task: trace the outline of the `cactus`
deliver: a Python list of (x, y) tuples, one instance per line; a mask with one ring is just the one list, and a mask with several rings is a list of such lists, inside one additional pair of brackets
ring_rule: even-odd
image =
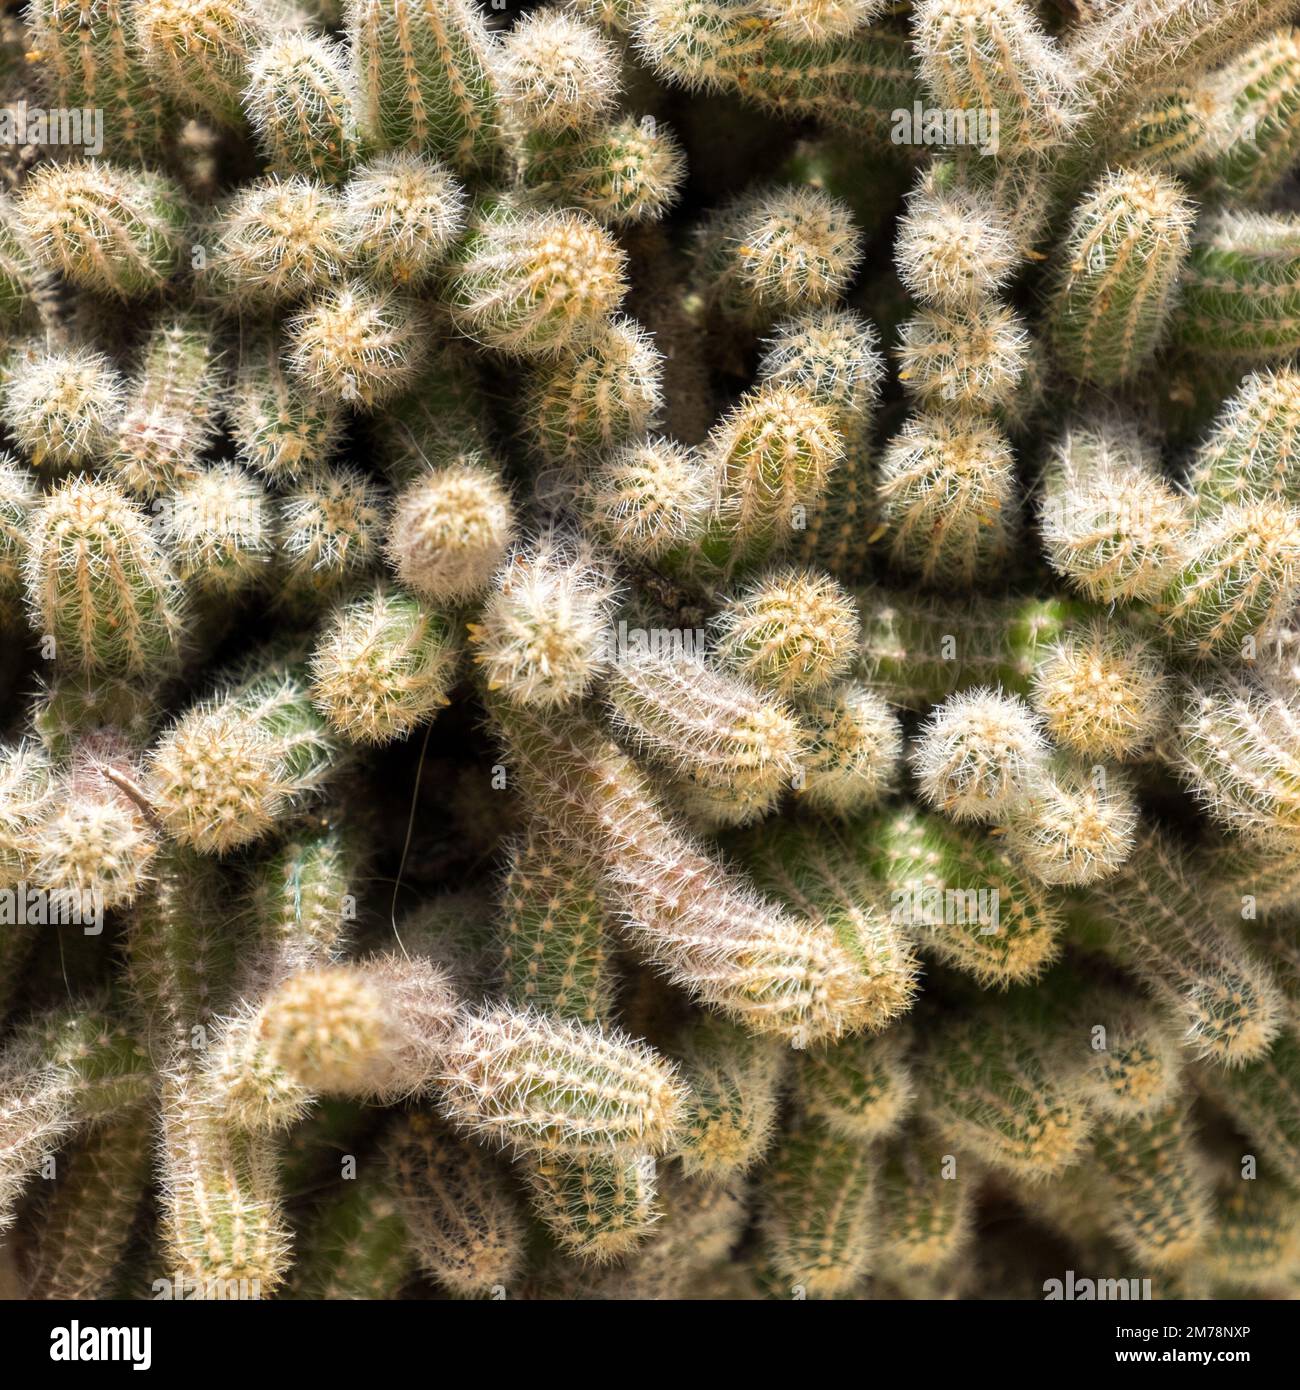
[(1201, 221), (1180, 281), (1180, 303), (1173, 330), (1177, 340), (1212, 359), (1219, 356), (1249, 362), (1265, 362), (1292, 354), (1298, 342), (1293, 268), (1300, 251), (1300, 228), (1290, 216), (1224, 210)]
[(17, 445), (36, 468), (54, 472), (72, 468), (86, 468), (99, 463), (110, 450), (123, 408), (124, 390), (119, 376), (105, 355), (83, 349), (67, 353), (53, 353), (15, 363), (4, 384), (0, 415)]
[(857, 1141), (843, 1139), (812, 1121), (783, 1136), (762, 1182), (762, 1228), (769, 1258), (778, 1276), (815, 1298), (848, 1294), (867, 1271), (873, 1251), (873, 1219), (876, 1196), (875, 1167), (868, 1149)]
[(248, 63), (247, 86), (243, 93), (244, 106), (270, 168), (279, 175), (310, 174), (328, 183), (344, 182), (358, 155), (357, 117), (347, 53), (330, 41), (301, 34), (285, 34), (259, 48)]
[(389, 559), (398, 577), (416, 593), (436, 603), (457, 603), (476, 596), (489, 585), (515, 533), (515, 513), (509, 495), (495, 471), (479, 459), (472, 457), (427, 470), (403, 489), (395, 500), (387, 538)]
[(180, 585), (142, 510), (112, 484), (77, 475), (58, 486), (31, 514), (25, 572), (28, 603), (35, 626), (53, 640), (58, 658), (82, 670), (138, 676), (173, 661), (183, 632), (183, 600)]
[(345, 231), (350, 262), (376, 281), (407, 285), (423, 283), (433, 275), (463, 229), (465, 195), (457, 179), (440, 163), (415, 153), (396, 152), (380, 156), (358, 167), (344, 191)]
[(215, 326), (204, 314), (188, 312), (160, 318), (151, 330), (142, 347), (136, 372), (128, 383), (126, 402), (108, 463), (122, 486), (138, 497), (151, 497), (198, 475), (200, 458), (215, 434), (225, 401), (225, 365)]
[(1063, 252), (1050, 319), (1056, 353), (1063, 367), (1080, 380), (1108, 387), (1132, 376), (1156, 351), (1170, 318), (1172, 292), (1188, 250), (1192, 211), (1175, 183), (1153, 171), (1119, 170), (1110, 172), (1075, 210)]
[(512, 357), (541, 358), (554, 357), (591, 340), (621, 303), (626, 289), (624, 273), (625, 256), (611, 236), (586, 213), (570, 211), (544, 212), (517, 211), (505, 205), (491, 208), (471, 220), (469, 232), (451, 264), (448, 302), (454, 324), (464, 336)]
[(1002, 565), (1010, 549), (1013, 523), (1013, 456), (1007, 440), (993, 423), (977, 418), (923, 412), (911, 418), (888, 445), (881, 459), (878, 495), (882, 525), (887, 529), (890, 560), (898, 567), (917, 574), (924, 584), (939, 587), (956, 587)]
[(607, 637), (615, 589), (609, 573), (581, 544), (545, 539), (534, 547), (518, 547), (497, 573), (493, 592), (484, 606), (480, 622), (470, 627), (473, 656), (490, 690), (499, 690), (512, 702), (541, 709), (558, 708), (583, 696), (606, 664)]
[(305, 674), (296, 666), (274, 658), (251, 663), (206, 700), (195, 704), (166, 730), (152, 752), (148, 777), (157, 816), (172, 836), (204, 853), (223, 853), (256, 839), (319, 791), (338, 760), (337, 748), (326, 725), (313, 706)]
[(1047, 1265), (1149, 1274), (1155, 1296), (1291, 1298), (1300, 1287), (1300, 800), (1300, 482), (1294, 454), (1300, 51), (1294, 0), (544, 0), (35, 0), (0, 21), (0, 433), (0, 1101), (0, 1284), (35, 1297), (582, 1300), (1039, 1298)]
[(137, 299), (158, 293), (177, 275), (187, 246), (187, 211), (181, 190), (164, 175), (107, 163), (90, 162), (46, 165), (28, 181), (14, 209), (15, 225), (38, 268), (59, 272), (75, 285), (123, 300)]
[(382, 743), (406, 735), (448, 703), (447, 693), (454, 679), (458, 653), (448, 621), (407, 593), (381, 588), (337, 607), (313, 652), (311, 660), (313, 698), (331, 727), (352, 743)]
[(476, 7), (464, 0), (351, 0), (346, 5), (347, 28), (358, 76), (357, 112), (363, 138), (381, 149), (414, 151), (445, 159), (464, 175), (489, 175), (500, 167), (504, 153), (504, 85), (499, 70), (499, 52)]

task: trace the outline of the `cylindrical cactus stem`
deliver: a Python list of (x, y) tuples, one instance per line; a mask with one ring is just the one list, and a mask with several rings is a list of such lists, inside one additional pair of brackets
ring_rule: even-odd
[(35, 270), (28, 241), (19, 223), (16, 206), (8, 196), (0, 196), (0, 323), (7, 328), (19, 323), (31, 303)]
[(322, 292), (286, 323), (288, 369), (314, 393), (342, 401), (361, 411), (371, 411), (412, 385), (430, 350), (429, 325), (424, 308), (401, 293), (352, 280)]
[(881, 15), (888, 8), (884, 0), (764, 0), (759, 12), (772, 21), (773, 31), (786, 41), (818, 44), (848, 37)]
[(814, 1299), (849, 1295), (868, 1271), (873, 1252), (876, 1198), (876, 1158), (862, 1142), (843, 1138), (815, 1121), (805, 1121), (781, 1136), (760, 1184), (761, 1226), (768, 1258), (779, 1276)]
[(1177, 184), (1153, 170), (1111, 170), (1076, 208), (1061, 251), (1056, 291), (1050, 307), (1049, 324), (1059, 364), (1079, 380), (1108, 387), (1133, 376), (1154, 354), (1165, 333), (1173, 303), (1173, 291), (1188, 250), (1192, 211)]
[(251, 56), (243, 103), (261, 149), (272, 171), (283, 176), (305, 174), (333, 184), (345, 182), (359, 152), (354, 80), (346, 49), (330, 40), (299, 32), (275, 37)]
[(205, 248), (205, 262), (200, 284), (225, 311), (260, 314), (337, 285), (349, 266), (352, 240), (341, 195), (317, 179), (296, 175), (265, 177), (242, 186), (223, 207), (210, 228), (211, 248)]
[(1085, 885), (1109, 877), (1132, 853), (1140, 814), (1130, 779), (1122, 771), (1099, 764), (1089, 767), (1060, 758), (1034, 781), (1023, 798), (1010, 809), (1006, 825), (1006, 847), (1031, 875), (1049, 885)]
[(560, 1249), (570, 1256), (598, 1266), (620, 1259), (640, 1246), (661, 1215), (658, 1199), (658, 1166), (652, 1155), (570, 1155), (548, 1154), (532, 1156), (523, 1175), (532, 1208)]
[(1175, 745), (1180, 777), (1211, 818), (1227, 828), (1277, 848), (1283, 854), (1300, 845), (1300, 746), (1296, 745), (1300, 722), (1300, 692), (1272, 692), (1259, 684), (1227, 674), (1190, 690), (1177, 732)]
[(716, 212), (697, 234), (695, 276), (715, 311), (752, 327), (761, 327), (776, 317), (836, 301), (852, 278), (862, 257), (862, 241), (849, 209), (825, 193), (811, 188), (777, 189), (744, 196)]
[(99, 912), (131, 903), (142, 889), (158, 847), (157, 828), (131, 788), (138, 787), (141, 777), (139, 762), (128, 741), (114, 732), (85, 736), (72, 750), (70, 764), (55, 788), (58, 799), (34, 832), (32, 880), (50, 890), (75, 893), (82, 903)]
[(1300, 510), (1276, 502), (1231, 504), (1198, 525), (1187, 539), (1180, 565), (1168, 575), (1156, 605), (1160, 620), (1179, 652), (1195, 662), (1252, 655), (1256, 636), (1291, 609), (1300, 585)]
[(1300, 506), (1300, 373), (1289, 367), (1246, 375), (1236, 393), (1224, 405), (1207, 440), (1198, 448), (1190, 467), (1188, 480), (1193, 490), (1193, 502), (1198, 514), (1210, 514), (1226, 504), (1246, 504), (1266, 501)]
[(1025, 373), (1030, 349), (1029, 335), (1021, 318), (1014, 310), (995, 302), (948, 310), (928, 307), (921, 309), (900, 326), (899, 377), (910, 395), (926, 408), (941, 410), (948, 406), (977, 410), (995, 409), (1010, 400)]
[(760, 898), (750, 886), (692, 844), (666, 819), (638, 768), (590, 722), (567, 719), (562, 726), (499, 704), (493, 710), (524, 792), (566, 845), (590, 863), (632, 942), (673, 981), (751, 1030), (809, 1042), (861, 1028), (871, 1016), (854, 952), (838, 943), (826, 926), (797, 917)]
[(1300, 1253), (1300, 1208), (1293, 1187), (1273, 1173), (1247, 1179), (1228, 1170), (1230, 1175), (1216, 1183), (1213, 1224), (1200, 1249), (1200, 1256), (1216, 1284), (1232, 1293), (1266, 1294), (1286, 1287)]
[(289, 9), (277, 0), (162, 0), (158, 3), (136, 8), (135, 35), (147, 70), (180, 108), (201, 113), (222, 125), (240, 127), (243, 123), (242, 97), (254, 57), (279, 31), (290, 27)]
[(407, 149), (447, 160), (461, 175), (487, 178), (502, 167), (505, 149), (505, 87), (499, 67), (499, 47), (472, 0), (347, 0), (347, 27), (357, 72), (359, 121), (364, 139), (379, 149)]
[(283, 599), (309, 610), (332, 598), (353, 581), (366, 576), (379, 566), (388, 516), (388, 498), (384, 487), (354, 467), (336, 465), (311, 468), (277, 500), (278, 526), (277, 546)]
[(144, 68), (135, 38), (133, 7), (127, 0), (108, 0), (104, 4), (87, 5), (81, 0), (38, 0), (26, 14), (34, 53), (40, 53), (39, 66), (54, 105), (86, 111), (100, 110), (113, 115), (103, 123), (104, 153), (109, 157), (144, 162), (157, 158), (176, 122), (150, 73)]
[(910, 1029), (902, 1025), (892, 1027), (879, 1036), (851, 1038), (835, 1045), (811, 1048), (800, 1055), (796, 1071), (797, 1094), (804, 1113), (842, 1139), (866, 1144), (893, 1134), (911, 1112), (915, 1098), (915, 1086), (908, 1055), (912, 1040)]
[(768, 381), (746, 395), (710, 432), (700, 451), (704, 462), (714, 474), (714, 507), (702, 530), (689, 547), (664, 557), (665, 568), (705, 582), (727, 577), (738, 570), (760, 562), (792, 540), (804, 522), (808, 509), (818, 501), (844, 451), (835, 411), (817, 402), (806, 390)]
[(1292, 356), (1300, 345), (1300, 293), (1296, 289), (1300, 251), (1300, 219), (1289, 213), (1270, 214), (1225, 210), (1202, 218), (1179, 283), (1180, 301), (1173, 329), (1178, 342), (1204, 357), (1264, 363)]
[(1126, 166), (1151, 165), (1167, 173), (1188, 174), (1197, 170), (1213, 152), (1214, 127), (1220, 114), (1216, 97), (1202, 85), (1178, 82), (1156, 87), (1137, 108), (1125, 117), (1109, 140), (1116, 161)]
[(712, 667), (696, 656), (682, 653), (630, 654), (613, 665), (605, 688), (616, 730), (627, 745), (658, 763), (675, 776), (716, 791), (736, 791), (760, 804), (773, 800), (796, 773), (801, 749), (799, 725), (789, 707), (742, 679)]
[(1036, 1184), (1057, 1176), (1082, 1156), (1093, 1124), (1079, 1081), (1080, 1063), (1062, 1048), (1059, 1037), (1039, 1026), (1033, 1010), (984, 1006), (964, 1017), (946, 1018), (941, 1041), (936, 1035), (924, 1051), (919, 1066), (921, 1109), (944, 1143), (954, 1144), (986, 1164)]
[(370, 959), (355, 966), (314, 965), (292, 973), (225, 1031), (222, 1049), (213, 1057), (208, 1081), (226, 1125), (262, 1134), (289, 1127), (303, 1115), (318, 1093), (389, 1104), (428, 1087), (437, 1074), (458, 1003), (445, 972), (424, 959), (405, 960), (390, 954)]
[(29, 469), (8, 452), (0, 452), (0, 603), (7, 605), (22, 596), (24, 581), (24, 563), (29, 547), (29, 518), (38, 501), (39, 495), (35, 479)]
[(1196, 1069), (1196, 1085), (1223, 1111), (1258, 1150), (1272, 1171), (1291, 1183), (1300, 1161), (1300, 1042), (1292, 1031), (1281, 1032), (1270, 1050), (1258, 1060), (1233, 1070), (1203, 1065)]
[(356, 1176), (328, 1195), (313, 1213), (296, 1256), (292, 1276), (293, 1296), (315, 1301), (388, 1300), (397, 1298), (416, 1267), (409, 1240), (410, 1226), (401, 1209), (397, 1190), (385, 1163), (374, 1154), (361, 1155)]
[(1057, 445), (1045, 472), (1040, 524), (1048, 562), (1083, 595), (1098, 602), (1155, 599), (1168, 582), (1182, 558), (1190, 532), (1188, 503), (1160, 475), (1159, 460), (1135, 432), (1118, 423), (1104, 422), (1099, 427), (1079, 426), (1071, 429)]
[(685, 160), (673, 134), (649, 115), (638, 120), (630, 116), (598, 126), (546, 137), (533, 135), (526, 150), (523, 177), (532, 198), (585, 211), (605, 228), (653, 222), (663, 217), (677, 200), (686, 174)]
[(457, 604), (476, 597), (488, 586), (516, 535), (516, 514), (510, 495), (495, 467), (487, 459), (472, 455), (421, 472), (397, 494), (387, 534), (388, 557), (399, 579), (414, 592), (433, 603)]
[(604, 1023), (613, 1013), (615, 982), (611, 941), (605, 911), (593, 878), (581, 863), (557, 848), (542, 830), (535, 830), (513, 844), (502, 894), (503, 907), (500, 949), (507, 996), (521, 1008), (533, 1007), (558, 1016), (589, 1024)]
[(879, 336), (873, 324), (853, 311), (825, 306), (779, 321), (765, 342), (757, 379), (802, 390), (819, 404), (835, 409), (842, 430), (850, 439), (861, 435), (869, 423), (886, 369), (879, 347)]
[(277, 327), (261, 332), (250, 331), (241, 345), (235, 380), (230, 394), (229, 421), (239, 460), (275, 486), (294, 482), (302, 473), (331, 462), (343, 438), (344, 413), (340, 402), (316, 395), (285, 370), (284, 345)]
[(1034, 713), (1022, 699), (986, 687), (952, 696), (934, 709), (919, 731), (910, 756), (921, 797), (929, 805), (960, 821), (986, 822), (1003, 818), (1047, 776), (1047, 744)]
[(14, 223), (37, 268), (60, 273), (76, 286), (124, 301), (159, 293), (178, 272), (187, 249), (187, 210), (181, 189), (164, 175), (98, 161), (43, 165), (28, 179), (14, 208)]
[(255, 659), (211, 696), (179, 716), (151, 751), (148, 784), (155, 812), (170, 835), (202, 852), (222, 854), (258, 839), (321, 791), (339, 759), (337, 744), (313, 704), (305, 673), (297, 666), (279, 659)]
[(1172, 678), (1157, 641), (1137, 628), (1095, 621), (1063, 634), (1048, 649), (1034, 671), (1030, 700), (1052, 739), (1066, 751), (1083, 759), (1131, 760), (1141, 755), (1166, 728), (1172, 708)]
[(858, 962), (867, 1028), (879, 1032), (912, 1006), (920, 969), (913, 942), (905, 926), (893, 920), (879, 886), (856, 859), (850, 848), (820, 826), (773, 823), (738, 839), (736, 843), (758, 886), (808, 919), (824, 923)]
[(722, 1181), (751, 1169), (772, 1141), (785, 1066), (786, 1053), (774, 1039), (753, 1037), (722, 1018), (707, 1016), (690, 1025), (674, 1044), (688, 1087), (676, 1154), (687, 1177), (709, 1182)]
[[(47, 752), (35, 739), (0, 743), (0, 888), (11, 889), (23, 880), (30, 869), (35, 846), (34, 836), (41, 819), (47, 812), (56, 771)], [(5, 960), (14, 962), (15, 970), (2, 976), (6, 990), (17, 985), (17, 960), (6, 949)], [(23, 937), (22, 929), (14, 923), (4, 935), (6, 947)]]
[(632, 1156), (665, 1152), (671, 1146), (681, 1121), (686, 1091), (675, 1069), (644, 1044), (612, 1029), (604, 1031), (541, 1014), (494, 1005), (462, 1015), (440, 1059), (440, 1108), (459, 1128), (491, 1144), (525, 1154)]
[(633, 18), (633, 37), (644, 60), (668, 82), (692, 90), (729, 90), (774, 115), (795, 120), (811, 117), (847, 131), (864, 131), (882, 140), (888, 137), (894, 112), (911, 107), (923, 94), (906, 35), (870, 26), (834, 41), (791, 42), (773, 33), (770, 18), (760, 5), (730, 2), (699, 4), (684, 9), (670, 0), (645, 0)]
[(233, 462), (219, 461), (186, 479), (160, 504), (165, 535), (180, 580), (207, 601), (232, 601), (256, 587), (266, 578), (275, 553), (272, 510), (263, 485)]
[(119, 374), (104, 354), (84, 347), (20, 357), (11, 365), (0, 389), (0, 417), (20, 451), (29, 459), (33, 467), (51, 474), (70, 468), (87, 468), (101, 463), (112, 447), (124, 404), (124, 388)]
[(913, 33), (922, 79), (940, 107), (963, 111), (974, 108), (988, 113), (996, 151), (1008, 157), (1042, 154), (1061, 146), (1069, 137), (1078, 117), (1077, 73), (1064, 53), (1043, 31), (1033, 7), (1019, 0), (995, 0), (989, 4), (971, 0), (923, 0), (913, 19)]
[(25, 572), (30, 618), (36, 630), (53, 640), (58, 660), (89, 672), (138, 676), (172, 665), (182, 636), (183, 611), (180, 585), (143, 511), (112, 483), (77, 476), (56, 487), (31, 514)]
[(1014, 458), (1008, 441), (996, 425), (976, 416), (928, 412), (912, 416), (885, 449), (881, 459), (878, 494), (881, 522), (887, 528), (889, 556), (894, 564), (916, 574), (927, 586), (960, 587), (997, 569), (1008, 557), (1014, 533)]
[(501, 41), (498, 62), (506, 101), (516, 122), (531, 136), (548, 137), (591, 126), (611, 114), (616, 105), (620, 87), (620, 56), (617, 46), (594, 26), (561, 10), (545, 9), (525, 14)]
[(1130, 1118), (1102, 1115), (1098, 1122), (1095, 1155), (1106, 1177), (1114, 1205), (1108, 1219), (1116, 1238), (1136, 1257), (1161, 1270), (1175, 1268), (1198, 1256), (1211, 1227), (1212, 1208), (1204, 1161), (1196, 1151), (1186, 1102), (1177, 1098), (1152, 1113)]
[(1294, 28), (1281, 28), (1247, 49), (1208, 79), (1209, 99), (1215, 102), (1217, 119), (1212, 123), (1208, 164), (1212, 187), (1219, 196), (1254, 204), (1265, 200), (1300, 158), (1300, 36)]
[(164, 1195), (161, 1223), (168, 1273), (189, 1295), (204, 1298), (259, 1298), (271, 1295), (285, 1279), (290, 1261), (289, 1238), (280, 1206), (278, 1142), (270, 1135), (237, 1131), (224, 1121), (201, 1074), (186, 1064), (164, 1075), (161, 1099), (163, 1122), (160, 1149)]
[(427, 282), (443, 262), (465, 224), (465, 193), (459, 181), (445, 165), (419, 153), (398, 151), (376, 157), (356, 168), (343, 193), (351, 263), (363, 274), (382, 284), (419, 285)]
[(332, 729), (353, 744), (383, 744), (402, 737), (429, 720), (448, 703), (448, 693), (455, 678), (460, 650), (449, 619), (412, 595), (394, 587), (381, 584), (371, 592), (340, 603), (331, 614), (314, 647), (310, 663), (313, 699)]
[(77, 1300), (103, 1299), (112, 1296), (114, 1275), (125, 1250), (148, 1182), (150, 1165), (150, 1111), (142, 1106), (124, 1112), (93, 1131), (70, 1155), (70, 1165), (41, 1216), (28, 1278), (29, 1296), (44, 1299)]
[(568, 210), (538, 211), (488, 204), (471, 217), (470, 230), (449, 266), (445, 297), (456, 328), (468, 338), (511, 357), (548, 358), (576, 350), (592, 340), (618, 308), (626, 292), (625, 255), (613, 238), (586, 213)]
[(664, 437), (629, 443), (600, 459), (587, 471), (574, 500), (588, 531), (631, 564), (653, 563), (672, 552), (683, 550), (703, 528), (713, 502), (713, 472), (690, 450)]
[(1045, 984), (1045, 999), (1058, 1018), (1064, 1019), (1075, 1053), (1086, 1060), (1082, 1082), (1089, 1105), (1098, 1112), (1121, 1120), (1154, 1113), (1176, 1097), (1183, 1084), (1183, 1051), (1164, 1011), (1147, 999), (1119, 986), (1100, 984), (1065, 967), (1050, 974)]
[(1093, 106), (1091, 126), (1100, 125), (1117, 104), (1172, 70), (1188, 79), (1224, 61), (1248, 43), (1252, 37), (1285, 21), (1288, 7), (1277, 0), (1212, 0), (1191, 8), (1180, 0), (1123, 0), (1079, 27), (1066, 50), (1079, 66)]
[(712, 633), (717, 661), (740, 676), (783, 697), (807, 696), (820, 691), (849, 668), (861, 634), (853, 599), (836, 580), (815, 571), (786, 568), (763, 574), (740, 590), (713, 618)]
[(879, 1173), (880, 1211), (879, 1256), (882, 1269), (900, 1266), (909, 1273), (936, 1272), (952, 1264), (966, 1249), (972, 1237), (979, 1180), (969, 1172), (969, 1164), (950, 1167), (944, 1145), (914, 1122), (885, 1146)]
[(954, 693), (980, 685), (995, 685), (1008, 694), (1028, 695), (1035, 670), (1055, 642), (1081, 616), (1077, 605), (1055, 598), (1026, 597), (982, 599), (975, 602), (929, 598), (902, 590), (888, 590), (871, 586), (854, 590), (863, 623), (863, 642), (852, 672), (855, 679), (894, 705), (914, 710), (938, 703)]
[(616, 585), (604, 561), (587, 543), (558, 536), (544, 536), (533, 545), (516, 547), (500, 570), (476, 623), (469, 625), (473, 659), (488, 689), (517, 705), (542, 710), (555, 710), (581, 699), (608, 664)]
[(571, 357), (538, 365), (532, 372), (522, 418), (527, 438), (546, 462), (557, 465), (582, 463), (640, 439), (662, 405), (662, 358), (649, 335), (633, 319), (617, 318), (600, 328), (589, 342)]
[(1117, 947), (1121, 957), (1182, 1025), (1184, 1043), (1199, 1056), (1227, 1067), (1238, 1067), (1265, 1055), (1282, 1025), (1283, 999), (1268, 971), (1243, 942), (1228, 917), (1216, 919), (1210, 895), (1199, 890), (1178, 848), (1164, 836), (1150, 830), (1140, 833), (1134, 853), (1116, 874), (1090, 891), (1102, 908), (1125, 928)]
[(13, 1222), (16, 1204), (26, 1184), (46, 1156), (82, 1127), (109, 1121), (146, 1103), (155, 1089), (155, 1073), (133, 1031), (107, 1012), (99, 1001), (91, 1001), (31, 1017), (7, 1043), (0, 1055), (0, 1231)]
[(227, 398), (226, 367), (215, 322), (203, 313), (191, 310), (162, 316), (145, 339), (136, 370), (128, 384), (126, 404), (108, 462), (119, 483), (136, 496), (152, 497), (199, 473), (201, 457), (216, 433)]
[(1000, 844), (910, 806), (863, 819), (845, 828), (845, 838), (888, 894), (891, 921), (910, 930), (924, 949), (988, 987), (1003, 987), (1036, 979), (1058, 955), (1061, 917), (1050, 894), (1022, 869)]
[(525, 1245), (525, 1226), (506, 1174), (497, 1159), (426, 1113), (415, 1111), (402, 1116), (385, 1141), (385, 1155), (408, 1248), (421, 1270), (454, 1295), (464, 1298), (482, 1297), (509, 1286), (521, 1269)]
[(926, 172), (909, 198), (895, 245), (895, 262), (904, 287), (917, 299), (942, 309), (954, 310), (981, 304), (999, 291), (1009, 280), (1018, 262), (1016, 237), (1004, 211), (990, 192), (978, 187), (962, 187), (940, 174)]
[(846, 817), (876, 804), (895, 789), (903, 748), (902, 731), (895, 713), (881, 697), (856, 681), (843, 681), (801, 702), (797, 710), (804, 733), (805, 749), (795, 781), (795, 792), (801, 804), (827, 816)]

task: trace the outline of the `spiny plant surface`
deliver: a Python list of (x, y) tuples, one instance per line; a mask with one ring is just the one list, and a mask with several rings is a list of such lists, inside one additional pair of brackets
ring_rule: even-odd
[(1300, 1294), (1300, 33), (1294, 0), (912, 0), (526, 0), (31, 0), (0, 32), (5, 109), (63, 113), (0, 156), (0, 1284), (46, 1298), (202, 1297), (315, 1299), (1038, 1298), (1063, 1273), (1149, 1280), (1158, 1298)]

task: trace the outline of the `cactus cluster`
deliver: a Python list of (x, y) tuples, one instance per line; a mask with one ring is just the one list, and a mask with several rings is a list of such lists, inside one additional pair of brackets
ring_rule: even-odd
[(510, 8), (473, 0), (30, 0), (1, 36), (7, 97), (103, 119), (96, 139), (38, 142), (0, 161), (0, 1277), (34, 1298), (567, 1299), (1026, 1298), (1066, 1273), (1151, 1280), (1157, 1297), (1300, 1297), (1300, 37), (1293, 6), (1256, 0), (913, 0), (551, 0)]

